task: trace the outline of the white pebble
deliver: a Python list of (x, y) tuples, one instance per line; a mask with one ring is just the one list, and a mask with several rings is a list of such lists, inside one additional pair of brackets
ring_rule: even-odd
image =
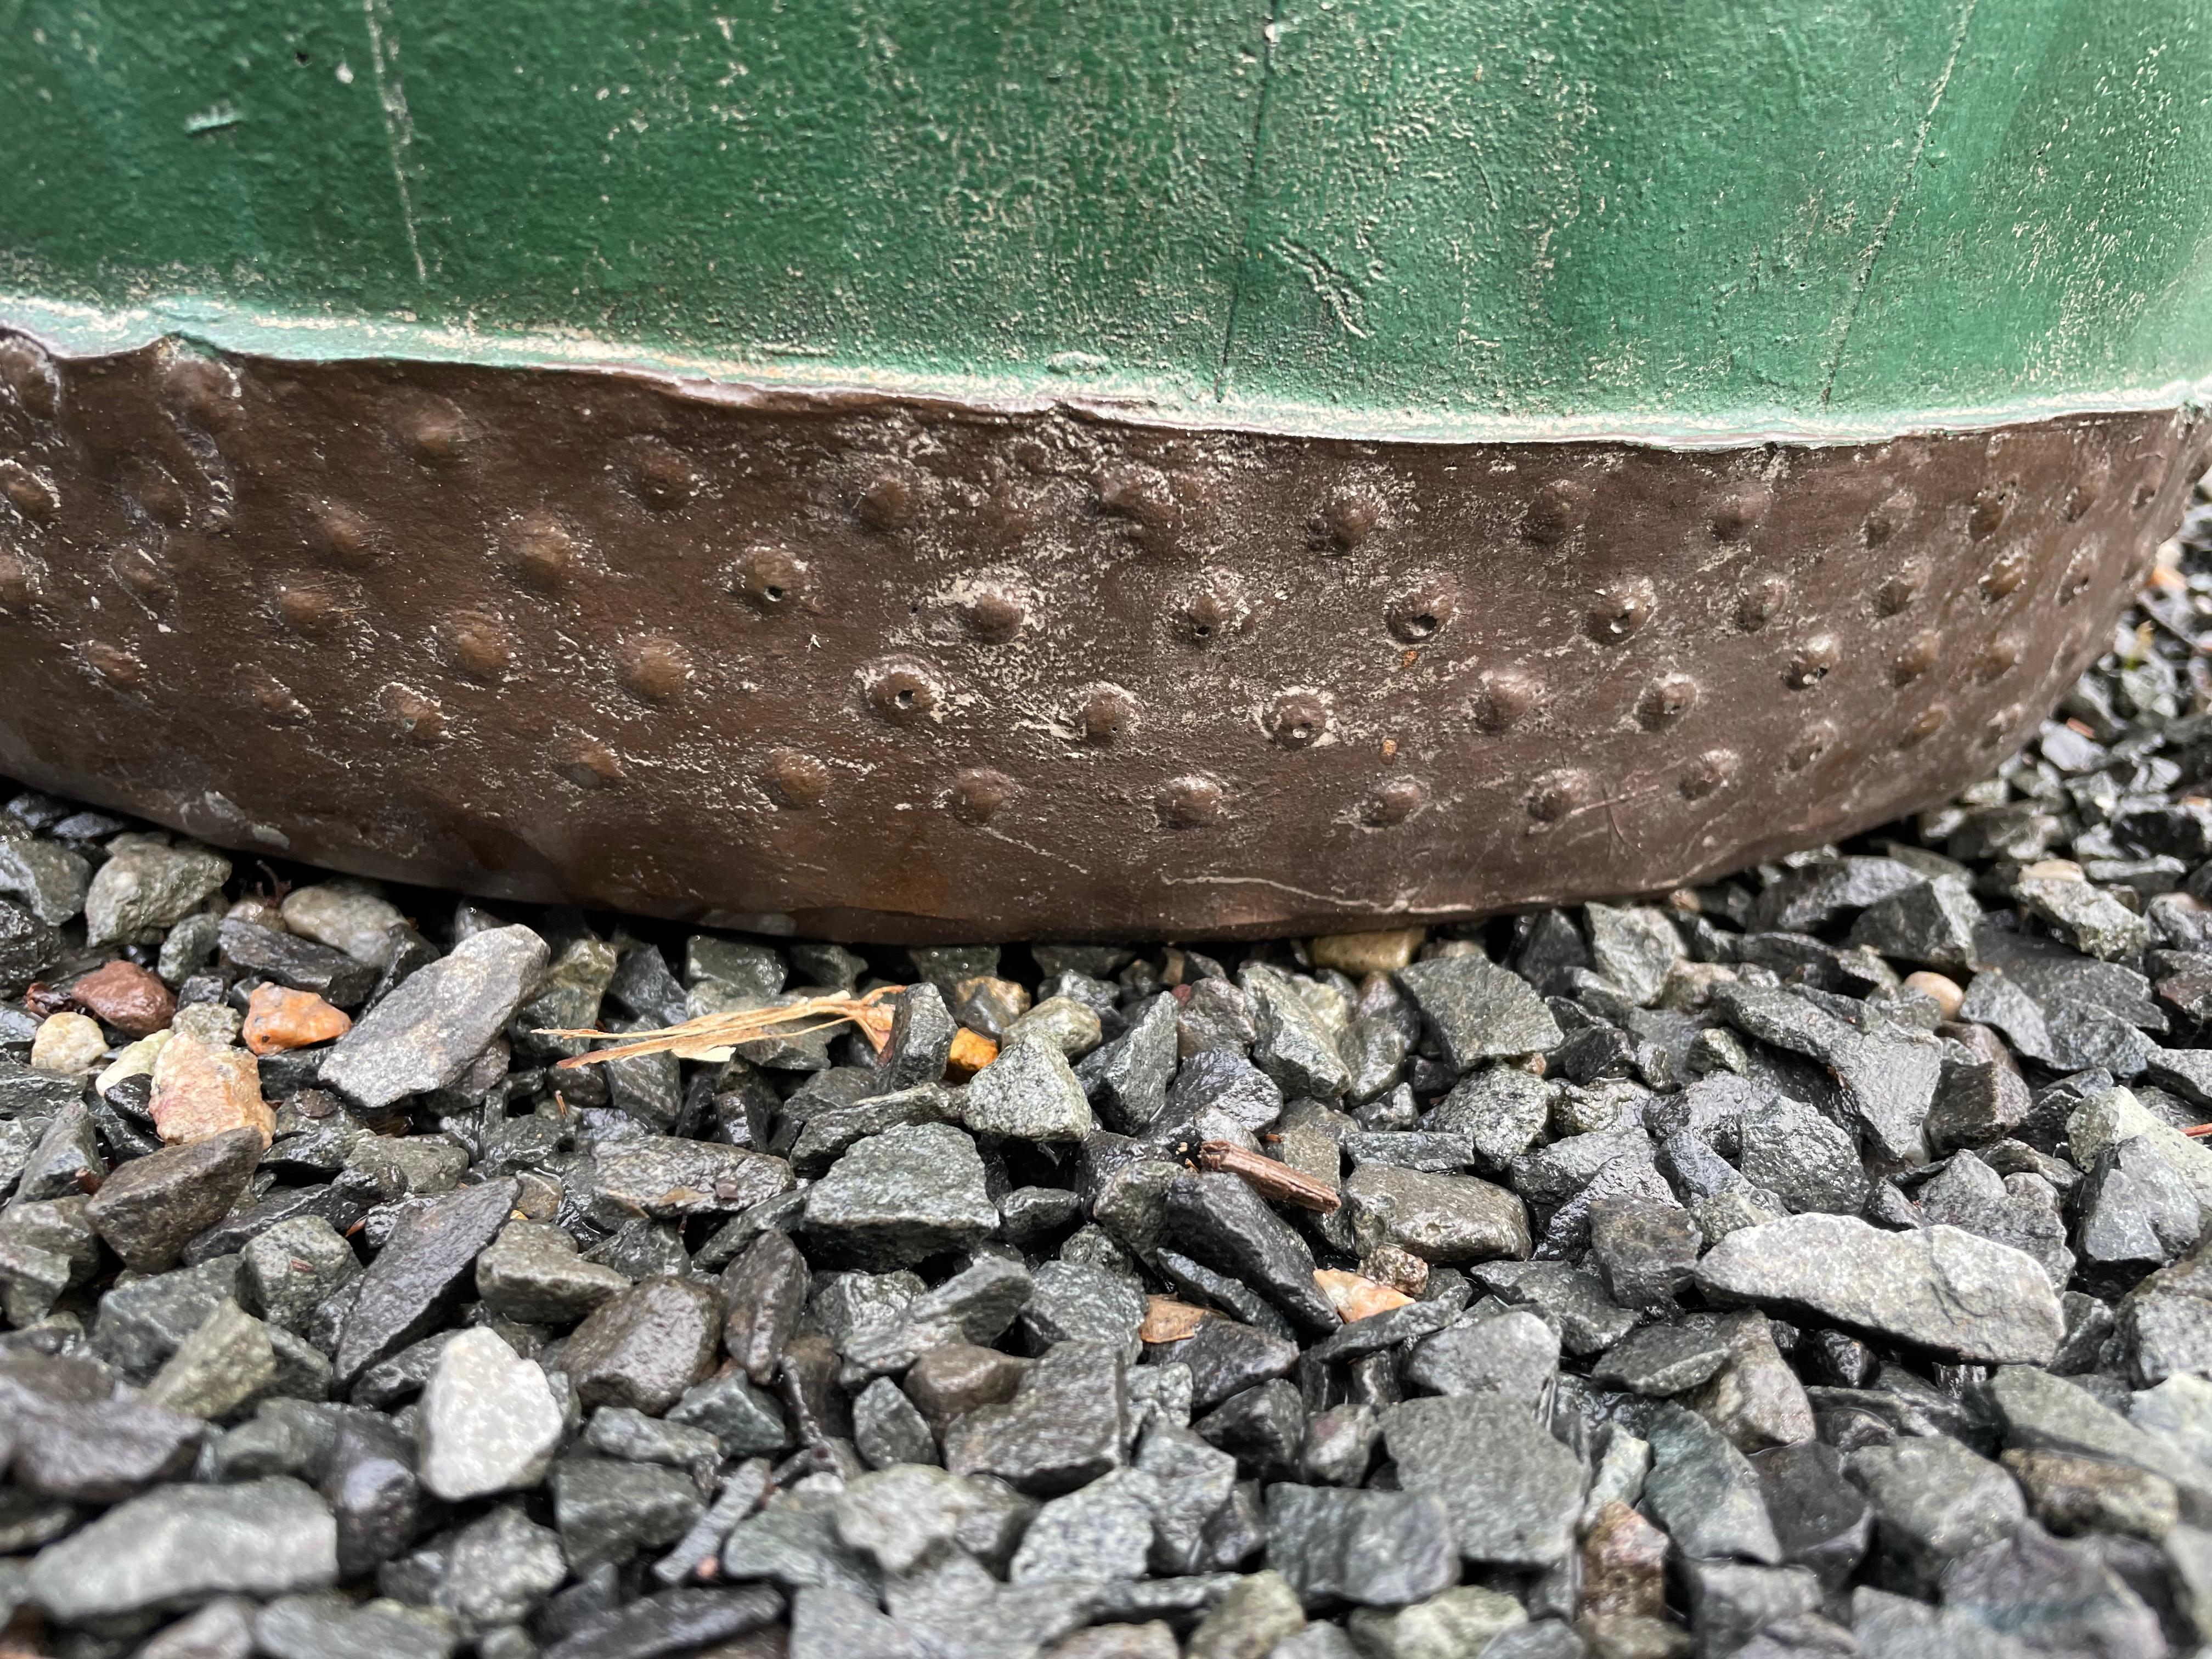
[(445, 1346), (423, 1393), (421, 1420), (424, 1445), (421, 1479), (440, 1498), (454, 1502), (535, 1485), (544, 1477), (565, 1426), (562, 1411), (541, 1367), (518, 1356), (495, 1332), (479, 1328), (463, 1331)]
[(77, 1075), (91, 1071), (98, 1065), (108, 1047), (98, 1022), (81, 1013), (65, 1012), (48, 1016), (40, 1025), (33, 1042), (29, 1063), (38, 1070), (64, 1075)]

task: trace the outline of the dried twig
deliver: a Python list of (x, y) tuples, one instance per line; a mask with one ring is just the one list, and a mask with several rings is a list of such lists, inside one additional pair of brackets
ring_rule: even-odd
[(883, 1000), (907, 988), (884, 985), (859, 998), (839, 994), (802, 999), (781, 1006), (708, 1015), (669, 1026), (641, 1032), (613, 1033), (594, 1030), (540, 1030), (537, 1035), (558, 1038), (616, 1041), (618, 1046), (562, 1060), (558, 1064), (562, 1069), (666, 1051), (682, 1059), (703, 1060), (726, 1057), (727, 1051), (745, 1042), (764, 1039), (799, 1037), (852, 1023), (878, 1052), (887, 1042), (895, 1014)]
[(1337, 1193), (1324, 1182), (1285, 1164), (1228, 1141), (1211, 1140), (1202, 1143), (1198, 1161), (1206, 1169), (1235, 1174), (1267, 1198), (1289, 1202), (1323, 1213), (1334, 1212), (1342, 1203)]

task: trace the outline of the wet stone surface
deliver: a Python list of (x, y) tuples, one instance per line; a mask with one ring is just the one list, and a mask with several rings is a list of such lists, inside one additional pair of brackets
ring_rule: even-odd
[[(70, 1655), (793, 1655), (1079, 1659), (1573, 1659), (1577, 1655), (2159, 1656), (2212, 1640), (2212, 1153), (2190, 1130), (2212, 1107), (2212, 673), (2177, 640), (2212, 616), (2212, 570), (2193, 543), (2029, 749), (1920, 818), (1681, 893), (1445, 927), (1241, 946), (843, 947), (448, 898), (275, 866), (277, 880), (185, 839), (0, 789), (0, 1605), (16, 1646)], [(891, 988), (883, 1044), (849, 1024), (711, 1056), (556, 1067), (593, 1047), (539, 1027), (635, 1029), (781, 998)]]

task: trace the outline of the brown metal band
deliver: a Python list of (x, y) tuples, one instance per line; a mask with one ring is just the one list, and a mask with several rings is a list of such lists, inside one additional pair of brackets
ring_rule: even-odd
[(1870, 825), (1943, 797), (2005, 753), (2095, 655), (2204, 464), (2205, 430), (2177, 412), (2101, 414), (1876, 443), (1684, 452), (1623, 443), (1382, 443), (1162, 428), (1062, 412), (998, 412), (859, 395), (733, 402), (624, 374), (418, 362), (216, 361), (167, 347), (62, 361), (18, 336), (0, 347), (0, 771), (240, 848), (498, 896), (574, 901), (763, 930), (885, 940), (1267, 934), (1657, 889)]

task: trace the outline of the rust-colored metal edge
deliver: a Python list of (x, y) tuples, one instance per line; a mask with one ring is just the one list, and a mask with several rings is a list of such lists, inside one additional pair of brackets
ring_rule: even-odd
[(1382, 443), (1145, 426), (1059, 410), (1000, 410), (866, 397), (732, 402), (632, 375), (422, 362), (209, 358), (164, 345), (65, 359), (14, 336), (0, 357), (0, 770), (236, 847), (497, 896), (577, 902), (755, 929), (877, 940), (1252, 936), (1478, 912), (1668, 885), (1871, 825), (1942, 797), (1995, 762), (2094, 656), (2203, 465), (2206, 433), (2183, 411), (2087, 414), (1866, 443), (1680, 451), (1621, 442)]

